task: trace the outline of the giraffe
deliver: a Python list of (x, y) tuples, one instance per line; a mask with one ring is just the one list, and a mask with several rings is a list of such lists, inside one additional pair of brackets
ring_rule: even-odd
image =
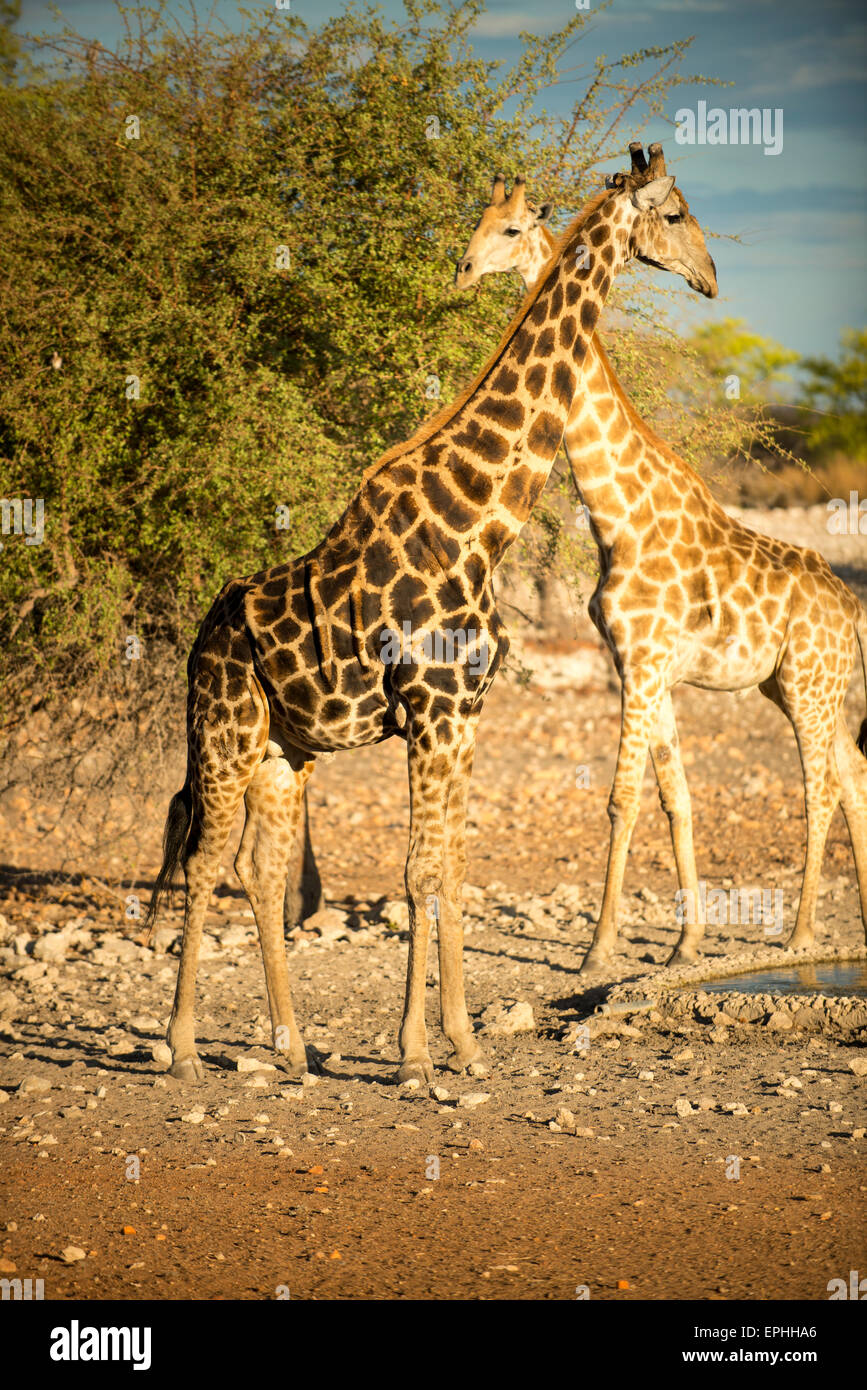
[(587, 346), (613, 278), (634, 256), (663, 256), (698, 281), (711, 261), (662, 211), (681, 202), (670, 176), (617, 175), (583, 209), (554, 248), (547, 273), (526, 297), (491, 357), (456, 399), (368, 468), (346, 511), (308, 555), (225, 585), (201, 625), (188, 661), (187, 770), (184, 786), (169, 803), (163, 854), (145, 926), (152, 929), (158, 904), (179, 863), (186, 878), (184, 934), (175, 998), (167, 1034), (173, 1076), (193, 1081), (205, 1075), (194, 1041), (195, 975), (204, 919), (232, 822), (243, 800), (247, 816), (234, 866), (252, 905), (259, 934), (275, 1046), (290, 1074), (303, 1074), (310, 1062), (293, 1012), (283, 935), (284, 886), (307, 783), (317, 756), (401, 736), (407, 744), (411, 831), (405, 871), (410, 937), (397, 1081), (432, 1080), (424, 1017), (427, 944), (433, 921), (437, 928), (442, 1028), (453, 1049), (447, 1064), (454, 1070), (485, 1067), (464, 1000), (460, 898), (466, 865), (465, 815), (476, 729), (485, 696), (509, 645), (495, 602), (491, 577), (544, 487), (561, 441)]
[[(785, 712), (795, 728), (804, 779), (808, 829), (801, 897), (796, 923), (787, 945), (796, 949), (813, 945), (819, 876), (827, 829), (840, 800), (853, 846), (862, 918), (867, 936), (867, 770), (840, 715), (858, 640), (867, 683), (867, 623), (860, 603), (818, 554), (759, 535), (728, 517), (693, 470), (657, 437), (632, 408), (597, 337), (591, 338), (563, 442), (599, 550), (600, 577), (588, 609), (611, 652), (623, 685), (621, 743), (609, 808), (612, 830), (602, 912), (582, 968), (587, 974), (605, 966), (615, 945), (620, 888), (649, 745), (662, 806), (669, 820), (683, 917), (680, 938), (668, 962), (696, 960), (704, 927), (694, 854), (690, 797), (680, 754), (670, 690), (679, 683), (744, 692), (756, 686)], [(552, 205), (528, 202), (522, 178), (506, 198), (504, 177), (496, 176), (489, 202), (456, 269), (456, 285), (466, 289), (487, 273), (515, 270), (531, 288), (550, 257), (554, 239), (547, 226)], [(867, 757), (867, 719), (859, 733), (858, 748)], [(632, 144), (633, 167), (643, 168), (641, 146)], [(660, 173), (660, 151), (651, 145), (651, 165)]]

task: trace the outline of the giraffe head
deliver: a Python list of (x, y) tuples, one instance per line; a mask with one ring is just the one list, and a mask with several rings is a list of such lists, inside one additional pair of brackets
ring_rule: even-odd
[[(607, 180), (609, 189), (625, 189), (638, 212), (632, 226), (628, 255), (650, 265), (683, 275), (692, 289), (712, 298), (718, 293), (715, 266), (706, 246), (701, 227), (689, 211), (688, 204), (671, 176), (667, 176), (661, 145), (649, 146), (650, 162), (645, 159), (640, 142), (631, 143), (632, 168), (628, 174), (617, 174)], [(525, 198), (525, 179), (516, 177), (511, 194), (506, 197), (504, 177), (499, 173), (493, 181), (491, 200), (484, 210), (465, 252), (456, 264), (455, 285), (460, 289), (470, 288), (483, 274), (517, 270), (530, 285), (546, 264), (554, 240), (545, 225), (553, 212), (550, 201), (539, 206)]]
[(550, 253), (550, 243), (541, 229), (550, 217), (553, 207), (550, 202), (538, 205), (525, 198), (525, 179), (516, 176), (511, 193), (506, 196), (504, 175), (498, 173), (493, 180), (491, 200), (485, 208), (466, 249), (456, 266), (455, 284), (458, 289), (470, 288), (484, 274), (517, 270), (529, 283), (536, 261), (540, 270)]
[(642, 262), (683, 276), (692, 289), (710, 298), (716, 297), (718, 290), (715, 265), (707, 249), (702, 229), (689, 208), (673, 177), (666, 174), (663, 152), (659, 143), (648, 146), (649, 161), (645, 158), (640, 141), (629, 144), (632, 163), (630, 173), (618, 173), (606, 180), (606, 186), (613, 189), (623, 188), (629, 192), (639, 215), (633, 220), (629, 249), (630, 255)]

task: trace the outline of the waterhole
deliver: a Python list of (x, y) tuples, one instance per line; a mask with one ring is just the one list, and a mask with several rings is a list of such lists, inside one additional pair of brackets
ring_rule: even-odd
[(867, 995), (867, 960), (825, 962), (769, 968), (701, 983), (701, 990), (708, 993), (734, 993), (779, 995), (816, 993), (832, 997)]

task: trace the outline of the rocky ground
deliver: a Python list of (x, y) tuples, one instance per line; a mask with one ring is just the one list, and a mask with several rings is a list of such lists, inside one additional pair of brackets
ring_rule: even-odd
[[(781, 951), (757, 923), (712, 926), (689, 995), (657, 988), (677, 932), (668, 831), (649, 772), (628, 871), (620, 948), (609, 975), (589, 989), (576, 975), (600, 902), (619, 705), (606, 660), (583, 621), (569, 640), (522, 643), (531, 685), (499, 680), (482, 721), (471, 806), (466, 958), (467, 998), (490, 1061), (489, 1075), (456, 1077), (441, 1069), (448, 1049), (436, 1026), (436, 953), (431, 951), (429, 1028), (437, 1075), (432, 1088), (392, 1085), (407, 947), (401, 888), (407, 817), (404, 747), (396, 740), (320, 767), (311, 786), (311, 820), (329, 909), (288, 943), (295, 1004), (305, 1038), (324, 1058), (322, 1074), (293, 1083), (274, 1065), (254, 925), (227, 853), (200, 966), (198, 1037), (207, 1080), (192, 1087), (167, 1076), (163, 1038), (177, 972), (180, 894), (148, 949), (138, 944), (135, 913), (150, 893), (169, 782), (135, 807), (117, 798), (117, 824), (136, 814), (142, 826), (131, 868), (128, 848), (73, 867), (48, 809), (11, 794), (3, 808), (7, 853), (0, 895), (0, 1274), (44, 1279), (45, 1298), (394, 1298), (827, 1299), (829, 1281), (865, 1269), (864, 1000), (823, 1012), (821, 1007), (761, 1005), (702, 994), (699, 977), (743, 954), (754, 961)], [(790, 727), (767, 701), (683, 690), (675, 698), (693, 797), (699, 870), (711, 885), (781, 889), (786, 933), (794, 921), (805, 832), (799, 766)], [(851, 849), (839, 813), (830, 833), (819, 917), (822, 948), (842, 956), (863, 946)], [(762, 519), (830, 552), (864, 596), (864, 549), (835, 553), (820, 510)], [(864, 690), (853, 682), (848, 711), (853, 728), (863, 716)]]

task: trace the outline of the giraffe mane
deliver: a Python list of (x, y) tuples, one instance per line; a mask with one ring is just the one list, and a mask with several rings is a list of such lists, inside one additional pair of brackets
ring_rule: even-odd
[(588, 219), (611, 195), (611, 190), (604, 189), (588, 200), (563, 233), (555, 240), (551, 254), (535, 286), (527, 292), (521, 304), (509, 323), (495, 349), (473, 379), (465, 386), (454, 400), (423, 422), (408, 440), (393, 446), (363, 472), (362, 481), (370, 479), (384, 466), (422, 445), (456, 416), (497, 364), (515, 333), (543, 290), (549, 274), (567, 246)]

